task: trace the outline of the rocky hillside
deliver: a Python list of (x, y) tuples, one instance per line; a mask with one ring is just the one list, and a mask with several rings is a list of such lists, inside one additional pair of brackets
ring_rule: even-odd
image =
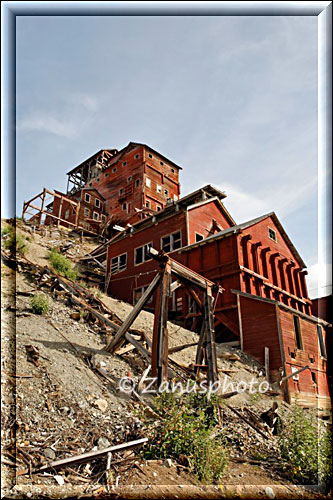
[[(72, 300), (68, 290), (55, 283), (53, 274), (43, 275), (43, 267), (49, 266), (48, 253), (53, 248), (61, 249), (74, 264), (98, 243), (90, 239), (85, 239), (71, 233), (31, 233), (30, 228), (20, 224), (16, 232), (26, 244), (24, 256), (18, 255), (16, 263), (5, 248), (2, 264), (2, 480), (3, 494), (10, 498), (39, 497), (65, 498), (75, 495), (115, 498), (223, 498), (226, 494), (257, 498), (309, 498), (322, 497), (319, 491), (292, 485), (280, 467), (277, 438), (259, 417), (262, 413), (270, 409), (275, 401), (279, 402), (281, 415), (288, 411), (275, 388), (263, 393), (225, 391), (227, 397), (219, 415), (218, 432), (223, 431), (229, 455), (229, 463), (221, 485), (202, 486), (188, 463), (175, 460), (145, 460), (138, 449), (128, 449), (94, 458), (94, 454), (115, 445), (145, 438), (147, 434), (145, 414), (154, 413), (151, 395), (124, 393), (120, 388), (120, 380), (125, 376), (138, 385), (150, 362), (133, 345), (127, 344), (112, 356), (104, 350), (110, 330), (102, 327), (96, 318)], [(257, 385), (265, 381), (264, 370), (257, 362), (235, 348), (217, 345), (219, 377), (222, 383), (249, 382), (254, 379)], [(195, 358), (197, 335), (169, 322), (168, 326), (170, 358), (180, 370), (190, 369)], [(131, 310), (132, 306), (107, 296), (100, 291), (86, 289), (87, 295), (95, 297), (92, 304), (119, 325)], [(143, 311), (131, 328), (137, 339), (152, 340), (153, 314)], [(44, 314), (35, 314), (31, 299), (42, 292), (47, 297), (49, 308)], [(91, 460), (80, 463), (73, 462), (60, 467), (51, 464), (55, 461), (77, 456), (92, 451)], [(179, 351), (175, 348), (184, 344), (191, 345)]]

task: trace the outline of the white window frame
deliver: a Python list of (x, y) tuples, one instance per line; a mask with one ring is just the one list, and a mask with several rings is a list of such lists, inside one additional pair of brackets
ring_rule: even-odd
[(89, 217), (90, 215), (90, 210), (89, 209), (85, 207), (84, 210), (84, 215), (85, 217)]
[[(272, 228), (268, 227), (268, 235), (269, 239), (270, 239), (275, 242), (277, 242), (277, 236), (276, 231)], [(271, 231), (275, 234), (275, 238), (271, 237), (270, 232)]]
[[(173, 233), (167, 234), (161, 237), (160, 244), (161, 250), (165, 251), (163, 248), (163, 239), (167, 238), (168, 236), (170, 239), (170, 250), (165, 252), (168, 253), (169, 253), (173, 251), (178, 250), (181, 248), (182, 248), (182, 231), (180, 230)], [(174, 235), (177, 235), (175, 234), (180, 234), (180, 245), (179, 247), (175, 249), (174, 246)]]
[(146, 184), (146, 187), (151, 188), (151, 179), (148, 177), (146, 177), (146, 182), (145, 180)]
[(130, 176), (127, 178), (127, 182), (131, 182), (132, 180), (132, 176)]
[(138, 154), (137, 153), (134, 157), (134, 159), (139, 159), (140, 155)]
[(124, 188), (120, 188), (119, 191), (119, 195), (120, 197), (123, 193), (124, 195)]
[[(99, 220), (99, 216), (98, 212), (93, 211), (93, 220), (98, 221)], [(96, 216), (98, 217), (95, 217)]]
[[(121, 272), (127, 269), (127, 252), (124, 253), (119, 255), (112, 258), (111, 257), (110, 268), (111, 275), (120, 273)], [(122, 256), (125, 256), (125, 264), (123, 264), (121, 265), (120, 261)]]
[(116, 173), (117, 171), (117, 167), (115, 167), (112, 169), (112, 173)]
[[(152, 257), (147, 255), (146, 251), (147, 253), (148, 248), (153, 246), (153, 243), (151, 242), (148, 243), (135, 248), (134, 251), (134, 266), (138, 266), (152, 259)], [(136, 262), (136, 258), (137, 252), (140, 249), (142, 249), (142, 261), (140, 262)]]
[(91, 199), (91, 195), (89, 193), (85, 193), (85, 202), (90, 203)]
[[(133, 304), (135, 305), (140, 299), (149, 286), (150, 285), (146, 285), (144, 286), (138, 287), (133, 290)], [(140, 296), (136, 302), (135, 300), (136, 296), (136, 292), (137, 292), (140, 291)], [(153, 296), (151, 296), (147, 302), (147, 303), (151, 303), (153, 299)]]
[(162, 186), (157, 184), (156, 189), (156, 190), (158, 194), (162, 194)]
[(127, 165), (127, 161), (124, 161), (122, 164), (122, 166), (126, 166)]
[[(291, 366), (291, 372), (294, 373), (298, 371), (300, 369), (294, 366)], [(298, 381), (299, 381), (299, 374), (293, 375), (293, 380)]]
[(99, 199), (97, 198), (95, 198), (95, 205), (98, 209), (99, 208), (101, 207), (101, 203)]
[(68, 208), (65, 212), (65, 214), (64, 218), (67, 220), (69, 217), (70, 211)]
[(150, 200), (145, 200), (145, 208), (149, 208), (147, 209), (151, 208), (151, 204)]

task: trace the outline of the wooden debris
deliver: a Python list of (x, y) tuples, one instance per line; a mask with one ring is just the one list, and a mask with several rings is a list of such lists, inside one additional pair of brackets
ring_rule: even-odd
[(229, 405), (226, 405), (226, 407), (236, 414), (239, 418), (245, 422), (257, 432), (261, 435), (266, 439), (270, 439), (270, 436), (269, 436), (259, 429), (250, 421), (245, 417), (237, 410)]

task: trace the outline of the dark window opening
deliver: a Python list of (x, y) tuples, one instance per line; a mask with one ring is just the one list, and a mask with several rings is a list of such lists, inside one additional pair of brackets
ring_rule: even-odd
[(134, 158), (137, 159), (139, 158), (139, 154), (136, 154)]
[(320, 351), (320, 355), (325, 358), (327, 358), (326, 348), (325, 346), (323, 334), (321, 325), (317, 325), (317, 332), (319, 344)]
[(153, 158), (152, 154), (148, 154), (149, 159), (150, 158)]
[(203, 240), (204, 239), (203, 235), (199, 234), (200, 233), (195, 233), (195, 241), (198, 242)]
[(269, 228), (268, 229), (269, 238), (273, 240), (273, 241), (277, 241), (276, 233), (273, 229)]
[(139, 187), (140, 183), (140, 179), (137, 179), (135, 182), (135, 187)]
[(293, 316), (293, 320), (295, 336), (297, 349), (302, 350), (303, 348), (302, 339), (301, 334), (300, 321), (298, 316)]
[(312, 381), (316, 386), (317, 384), (317, 379), (316, 374), (315, 372), (311, 372)]

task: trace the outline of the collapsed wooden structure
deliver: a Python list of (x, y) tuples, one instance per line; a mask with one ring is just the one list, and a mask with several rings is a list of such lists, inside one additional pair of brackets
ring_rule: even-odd
[[(153, 294), (157, 291), (154, 322), (152, 348), (152, 375), (157, 378), (158, 385), (168, 378), (168, 334), (167, 330), (168, 310), (168, 303), (171, 293), (180, 286), (185, 286), (201, 309), (204, 318), (199, 339), (195, 363), (195, 373), (199, 372), (201, 367), (207, 368), (208, 383), (215, 383), (218, 379), (214, 330), (214, 320), (213, 305), (214, 301), (213, 292), (219, 293), (223, 291), (219, 286), (189, 269), (176, 261), (163, 252), (158, 252), (152, 248), (148, 251), (159, 263), (160, 269), (140, 299), (106, 348), (107, 352), (114, 353), (124, 342), (126, 333)], [(197, 288), (204, 295), (202, 300), (197, 292)], [(173, 276), (175, 280), (171, 282)]]
[[(77, 201), (59, 193), (50, 190), (44, 187), (42, 191), (28, 201), (24, 201), (22, 213), (22, 219), (25, 223), (39, 227), (46, 223), (56, 225), (57, 227), (61, 226), (79, 230), (89, 234), (95, 235), (96, 233), (87, 229), (80, 225), (80, 201)], [(64, 205), (69, 205), (71, 208), (73, 217), (73, 221), (67, 219), (63, 209)], [(53, 211), (54, 200), (59, 200), (59, 210), (56, 215)], [(26, 217), (30, 215), (30, 219)]]

